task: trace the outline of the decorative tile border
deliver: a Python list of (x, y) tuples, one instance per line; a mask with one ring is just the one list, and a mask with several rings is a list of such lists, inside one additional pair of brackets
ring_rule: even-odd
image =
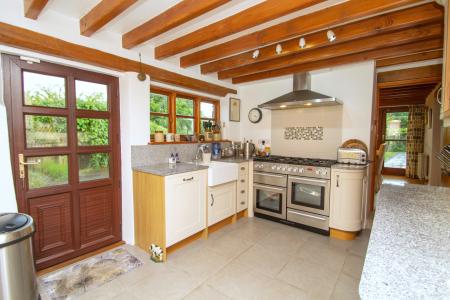
[(323, 127), (321, 126), (314, 126), (312, 127), (289, 127), (285, 128), (284, 137), (284, 139), (289, 140), (323, 140)]

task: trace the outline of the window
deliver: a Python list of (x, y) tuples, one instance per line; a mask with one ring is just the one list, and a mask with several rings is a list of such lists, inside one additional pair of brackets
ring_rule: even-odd
[(200, 104), (200, 133), (204, 133), (207, 128), (211, 128), (216, 122), (215, 115), (216, 117), (216, 107), (215, 103), (211, 102), (201, 101)]
[(176, 96), (176, 101), (176, 133), (187, 135), (193, 135), (195, 131), (194, 130), (195, 119), (194, 118), (194, 99), (190, 99)]
[(160, 93), (156, 93), (152, 92), (150, 95), (150, 129), (151, 135), (158, 131), (161, 131), (166, 134), (169, 130), (169, 95)]
[(166, 133), (170, 132), (179, 134), (184, 138), (181, 140), (187, 140), (186, 136), (197, 134), (203, 134), (205, 129), (209, 129), (219, 121), (219, 116), (220, 106), (219, 101), (169, 90), (158, 88), (152, 88), (150, 95), (150, 130), (152, 138), (155, 132), (160, 131)]

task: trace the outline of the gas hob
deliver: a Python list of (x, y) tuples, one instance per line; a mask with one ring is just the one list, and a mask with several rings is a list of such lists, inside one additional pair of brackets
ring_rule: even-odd
[(331, 166), (337, 163), (334, 160), (302, 158), (295, 157), (273, 156), (267, 157), (254, 157), (254, 171), (300, 176), (306, 177), (330, 179)]

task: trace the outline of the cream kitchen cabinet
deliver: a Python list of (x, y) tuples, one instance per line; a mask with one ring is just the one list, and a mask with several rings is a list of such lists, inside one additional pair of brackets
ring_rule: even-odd
[(363, 215), (364, 200), (366, 193), (366, 179), (367, 167), (353, 167), (336, 165), (332, 167), (331, 174), (330, 208), (330, 234), (333, 238), (334, 229), (344, 233), (343, 236), (348, 236), (344, 239), (349, 239), (362, 229)]
[(206, 193), (207, 177), (205, 172), (194, 172), (170, 176), (166, 177), (165, 189), (166, 235), (166, 246), (170, 246), (198, 232), (206, 227)]
[(236, 213), (236, 181), (227, 183), (208, 188), (208, 227), (231, 216)]
[(239, 164), (238, 175), (237, 187), (236, 204), (236, 212), (240, 212), (248, 208), (249, 192), (249, 163), (247, 162), (243, 162)]
[(135, 244), (144, 250), (148, 251), (150, 245), (155, 244), (161, 247), (165, 253), (164, 260), (166, 260), (167, 248), (187, 238), (196, 234), (203, 234), (207, 229), (206, 209), (207, 193), (207, 169), (166, 176), (161, 176), (149, 173), (137, 171), (133, 171), (134, 203), (135, 239)]

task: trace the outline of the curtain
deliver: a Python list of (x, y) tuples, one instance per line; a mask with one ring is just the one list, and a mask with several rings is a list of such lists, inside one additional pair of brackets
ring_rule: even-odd
[(410, 178), (418, 178), (418, 154), (423, 152), (424, 146), (425, 119), (426, 110), (425, 106), (410, 106), (409, 111), (408, 128), (407, 135), (406, 156), (407, 162), (405, 175)]

